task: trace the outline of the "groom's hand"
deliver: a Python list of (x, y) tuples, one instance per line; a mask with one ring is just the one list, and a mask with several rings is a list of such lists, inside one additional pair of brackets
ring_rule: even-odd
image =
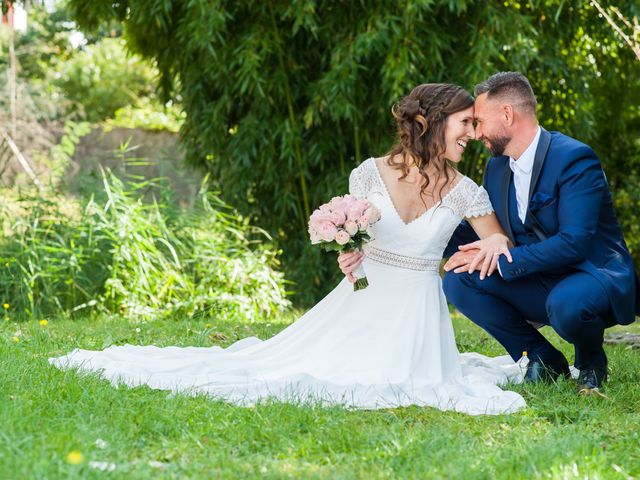
[[(448, 260), (443, 267), (446, 272), (452, 270), (456, 273), (469, 272), (469, 267), (474, 258), (475, 258), (476, 254), (480, 252), (480, 249), (473, 249), (471, 250), (459, 251), (453, 254)], [(480, 269), (481, 265), (479, 265), (476, 270)]]
[(338, 257), (338, 261), (340, 269), (346, 276), (349, 282), (354, 283), (356, 282), (356, 278), (352, 273), (362, 262), (364, 258), (364, 254), (361, 252), (342, 252)]

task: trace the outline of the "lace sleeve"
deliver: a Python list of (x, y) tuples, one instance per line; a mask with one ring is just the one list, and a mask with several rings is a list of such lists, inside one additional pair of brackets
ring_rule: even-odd
[(478, 186), (472, 182), (475, 190), (467, 209), (464, 214), (464, 218), (469, 218), (482, 216), (490, 214), (494, 212), (488, 193), (483, 186)]
[(449, 207), (459, 218), (467, 218), (483, 216), (492, 213), (493, 209), (487, 192), (482, 186), (478, 186), (474, 181), (467, 177), (463, 177), (444, 198), (441, 205)]
[(363, 176), (362, 166), (359, 166), (351, 171), (349, 178), (349, 193), (354, 196), (362, 198), (366, 196), (366, 194)]
[(372, 190), (376, 190), (378, 184), (375, 170), (375, 166), (371, 163), (375, 160), (371, 158), (363, 162), (351, 172), (349, 179), (349, 193), (357, 197), (363, 198), (367, 196)]

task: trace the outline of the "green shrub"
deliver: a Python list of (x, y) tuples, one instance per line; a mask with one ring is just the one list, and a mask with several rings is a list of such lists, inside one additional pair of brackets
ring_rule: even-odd
[[(28, 12), (28, 27), (26, 32), (14, 31), (14, 40), (16, 58), (18, 65), (17, 72), (18, 76), (24, 79), (39, 80), (46, 78), (52, 66), (70, 57), (74, 53), (70, 40), (74, 24), (64, 8), (58, 8), (53, 12), (49, 13), (43, 5), (29, 5)], [(0, 28), (0, 70), (9, 69), (10, 60), (9, 53), (9, 28)]]
[(16, 196), (12, 201), (4, 202), (0, 215), (6, 235), (0, 245), (0, 264), (4, 273), (0, 278), (0, 300), (11, 305), (6, 313), (16, 318), (93, 311), (104, 311), (147, 318), (171, 315), (200, 316), (250, 321), (282, 313), (290, 306), (285, 294), (283, 275), (275, 270), (279, 262), (265, 233), (251, 226), (204, 187), (200, 190), (198, 207), (186, 213), (165, 202), (143, 201), (150, 182), (124, 182), (107, 171), (104, 175), (104, 200), (90, 200), (81, 205), (55, 198), (46, 199), (34, 194)]
[(54, 75), (54, 82), (64, 93), (67, 98), (72, 101), (80, 116), (90, 121), (99, 121), (112, 116), (118, 109), (135, 102), (138, 98), (153, 94), (153, 84), (156, 72), (149, 64), (137, 57), (126, 52), (124, 39), (119, 38), (105, 38), (98, 43), (87, 47), (84, 51), (74, 55), (65, 62), (60, 64)]
[(185, 115), (179, 106), (173, 103), (162, 105), (157, 100), (153, 100), (147, 96), (139, 99), (135, 105), (127, 105), (115, 111), (113, 119), (108, 119), (104, 122), (105, 132), (114, 127), (133, 128), (141, 128), (147, 130), (163, 130), (177, 133), (184, 121)]
[(640, 225), (637, 220), (637, 216), (640, 209), (640, 178), (636, 175), (631, 175), (624, 184), (612, 187), (615, 211), (622, 228), (625, 239), (635, 263), (637, 269), (640, 265)]

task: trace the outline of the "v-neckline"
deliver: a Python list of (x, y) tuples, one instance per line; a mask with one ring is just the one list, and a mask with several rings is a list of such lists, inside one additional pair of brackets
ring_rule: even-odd
[[(427, 209), (421, 214), (408, 222), (405, 221), (400, 214), (383, 178), (377, 163), (376, 158), (370, 157), (379, 180), (396, 215), (400, 221), (404, 226), (408, 226), (422, 218), (439, 205), (462, 183), (463, 178), (459, 179), (440, 200)], [(460, 174), (460, 177), (464, 176)]]

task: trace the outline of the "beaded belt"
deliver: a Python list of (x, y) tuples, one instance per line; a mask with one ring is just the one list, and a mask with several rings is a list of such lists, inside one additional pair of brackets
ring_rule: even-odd
[(406, 256), (390, 252), (365, 244), (363, 248), (366, 257), (377, 262), (402, 268), (421, 271), (425, 271), (438, 272), (441, 260), (442, 259), (431, 259)]

